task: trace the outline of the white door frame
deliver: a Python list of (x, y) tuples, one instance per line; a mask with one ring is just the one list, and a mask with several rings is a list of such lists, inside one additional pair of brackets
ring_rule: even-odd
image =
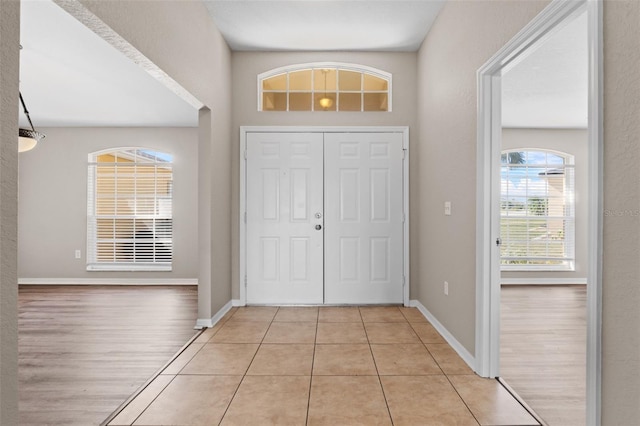
[(586, 10), (588, 14), (589, 85), (588, 107), (589, 111), (588, 139), (589, 161), (588, 167), (589, 187), (587, 302), (587, 425), (600, 425), (601, 355), (601, 297), (602, 233), (602, 50), (602, 2), (598, 0), (555, 0), (478, 70), (477, 222), (476, 249), (477, 254), (476, 269), (476, 372), (483, 377), (495, 377), (499, 375), (500, 271), (499, 250), (495, 240), (499, 237), (500, 163), (501, 139), (501, 75), (525, 56), (527, 50), (540, 44), (572, 17)]
[(409, 138), (409, 126), (240, 126), (240, 133), (240, 213), (239, 222), (240, 226), (238, 282), (240, 291), (240, 299), (234, 304), (241, 307), (246, 305), (246, 214), (246, 139), (247, 133), (258, 132), (266, 132), (283, 133), (287, 132), (306, 133), (402, 133), (403, 137), (403, 220), (403, 300), (404, 306), (409, 306), (409, 291), (410, 287), (409, 272)]

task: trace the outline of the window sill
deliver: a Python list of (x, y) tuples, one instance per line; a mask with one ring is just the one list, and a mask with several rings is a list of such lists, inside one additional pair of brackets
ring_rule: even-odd
[(138, 263), (133, 264), (121, 263), (116, 264), (88, 264), (86, 270), (90, 272), (166, 272), (172, 272), (172, 264), (152, 264), (148, 263), (144, 264)]

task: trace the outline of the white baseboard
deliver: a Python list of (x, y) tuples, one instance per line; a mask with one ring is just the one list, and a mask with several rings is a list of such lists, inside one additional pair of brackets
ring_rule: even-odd
[(191, 278), (179, 279), (135, 278), (18, 278), (18, 284), (23, 285), (164, 285), (187, 286), (198, 285), (198, 279), (189, 279)]
[(233, 306), (232, 301), (229, 301), (212, 317), (209, 320), (208, 318), (202, 319), (198, 319), (194, 328), (196, 329), (209, 328), (214, 326)]
[(242, 303), (240, 299), (232, 299), (231, 302), (233, 307), (236, 307), (247, 306), (243, 303)]
[(587, 285), (587, 278), (501, 278), (501, 285)]
[(419, 300), (410, 300), (410, 307), (416, 307), (442, 336), (447, 342), (458, 354), (473, 371), (475, 371), (475, 357), (439, 322), (427, 309)]

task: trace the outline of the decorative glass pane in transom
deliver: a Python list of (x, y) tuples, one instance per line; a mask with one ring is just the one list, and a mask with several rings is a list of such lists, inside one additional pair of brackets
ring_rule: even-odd
[(311, 91), (311, 70), (303, 70), (301, 71), (291, 72), (289, 75), (289, 91)]
[(296, 65), (267, 72), (258, 76), (260, 100), (258, 106), (258, 110), (265, 111), (391, 111), (391, 75), (386, 72), (352, 64), (324, 63), (312, 63)]

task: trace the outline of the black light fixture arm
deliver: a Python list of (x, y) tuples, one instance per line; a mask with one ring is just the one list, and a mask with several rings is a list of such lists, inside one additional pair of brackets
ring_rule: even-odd
[(23, 110), (27, 118), (32, 130), (35, 132), (35, 129), (30, 117), (29, 113), (26, 107), (25, 103), (21, 94), (21, 92), (19, 92), (19, 98), (23, 108)]

